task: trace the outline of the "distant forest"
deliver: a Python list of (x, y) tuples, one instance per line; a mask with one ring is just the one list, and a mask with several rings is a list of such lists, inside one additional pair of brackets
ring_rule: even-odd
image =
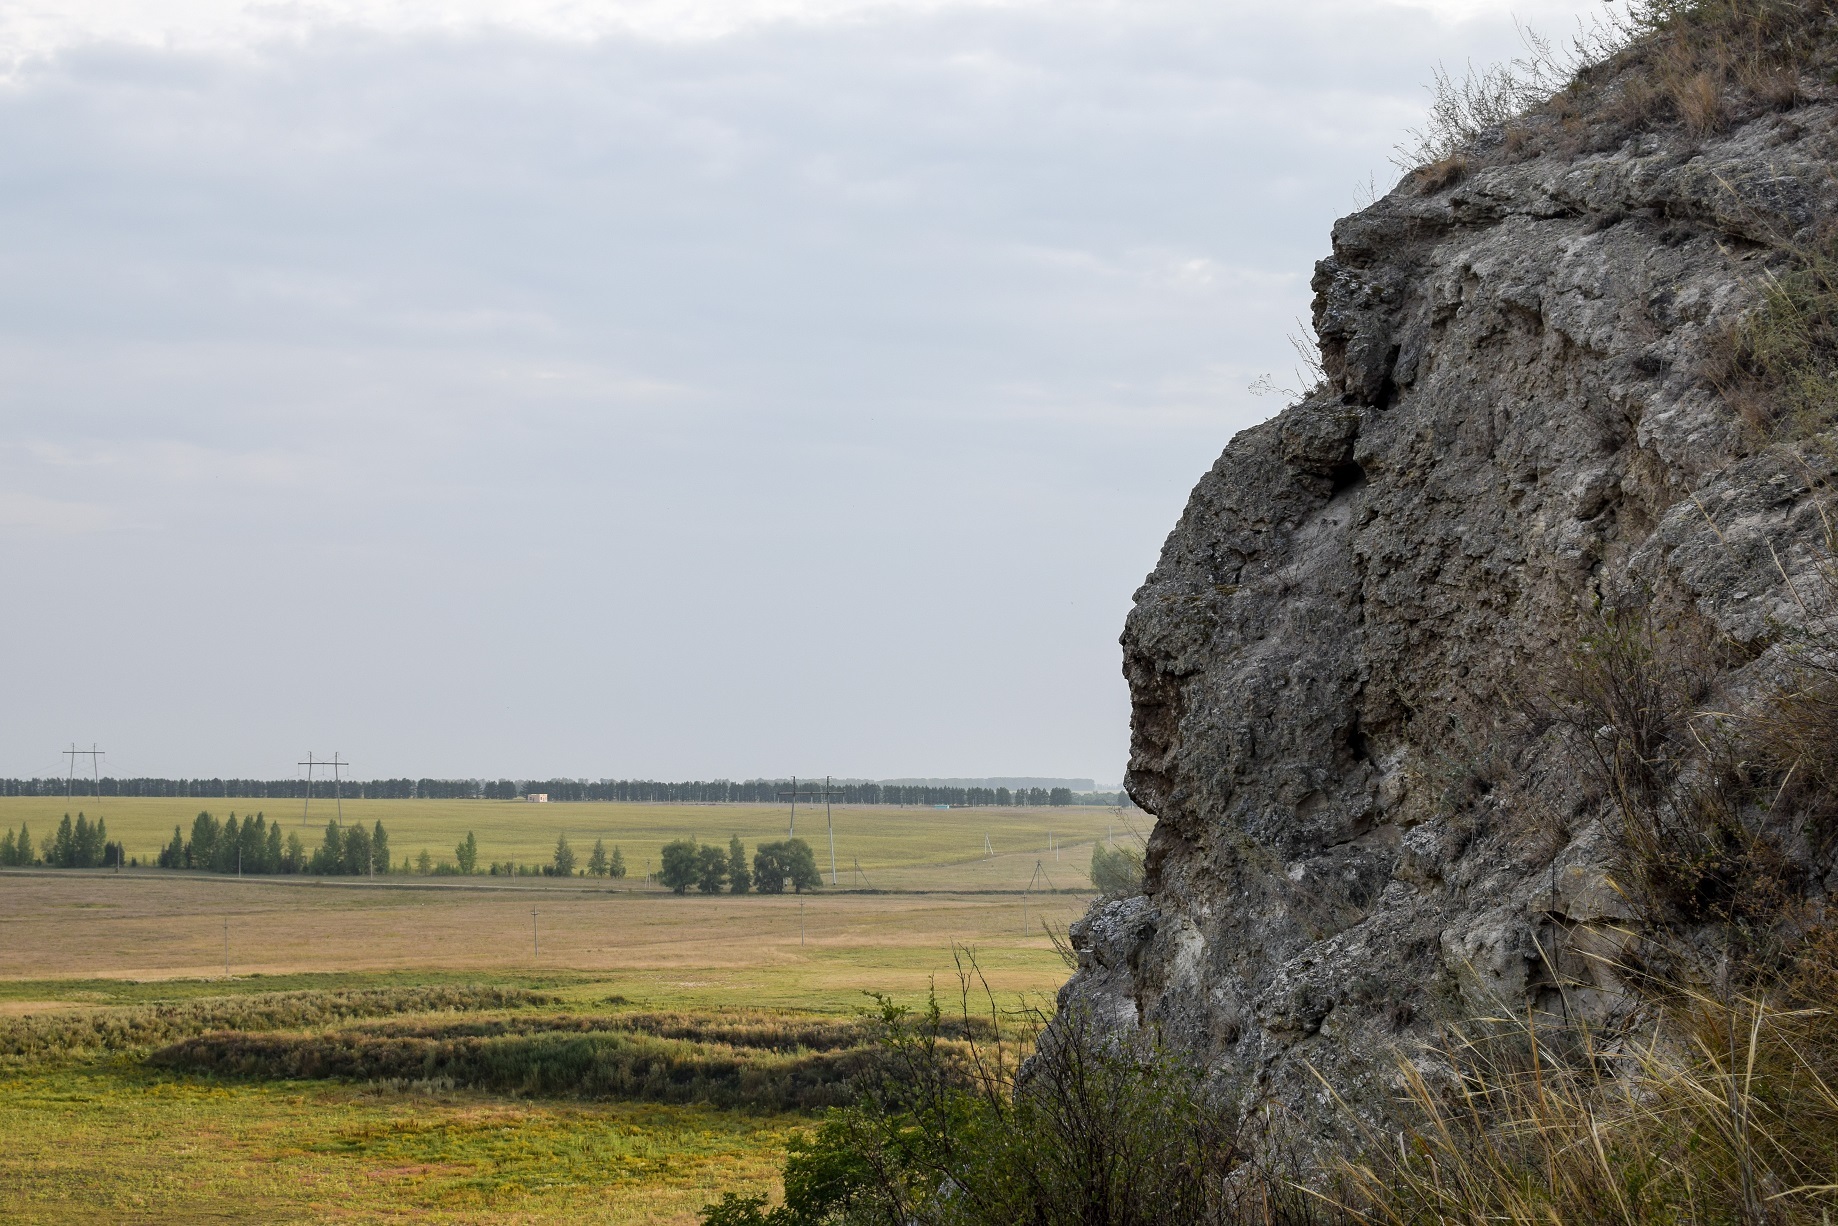
[[(339, 794), (351, 798), (513, 800), (528, 794), (546, 794), (551, 802), (614, 801), (657, 803), (783, 803), (791, 780), (661, 782), (646, 780), (455, 780), (404, 778), (340, 782)], [(55, 778), (0, 779), (0, 796), (142, 797), (300, 799), (307, 797), (306, 780), (120, 778), (106, 777), (96, 780)], [(1068, 788), (1030, 788), (885, 785), (860, 781), (831, 784), (835, 804), (927, 807), (1129, 806), (1126, 792), (1075, 792)], [(821, 783), (799, 779), (800, 804), (818, 803), (822, 799), (803, 794), (823, 789)], [(333, 796), (332, 782), (316, 779), (312, 783), (312, 798)]]

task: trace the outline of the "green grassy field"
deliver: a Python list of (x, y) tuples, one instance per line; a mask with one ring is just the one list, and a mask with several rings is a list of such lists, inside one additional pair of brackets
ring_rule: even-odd
[[(1048, 1000), (1067, 972), (1040, 925), (1062, 925), (1083, 912), (1090, 839), (1128, 827), (1107, 810), (836, 810), (839, 860), (851, 871), (858, 856), (872, 890), (826, 889), (807, 897), (677, 896), (645, 884), (535, 878), (250, 879), (161, 871), (0, 871), (0, 1035), (79, 1014), (106, 1030), (116, 1018), (252, 993), (482, 984), (541, 990), (563, 1013), (588, 1017), (659, 1008), (717, 1017), (738, 1009), (847, 1019), (877, 990), (916, 1004), (933, 983), (955, 992), (958, 950), (969, 946), (1003, 999)], [(23, 1222), (340, 1221), (694, 1223), (698, 1207), (725, 1191), (772, 1191), (788, 1137), (815, 1118), (774, 1109), (536, 1095), (436, 1081), (235, 1078), (152, 1066), (138, 1049), (0, 1060), (0, 1217)], [(765, 808), (383, 801), (348, 804), (347, 819), (386, 822), (396, 854), (449, 847), (470, 828), (479, 834), (482, 859), (543, 860), (560, 830), (576, 843), (619, 842), (636, 869), (669, 837), (782, 838), (784, 811)], [(197, 800), (105, 803), (111, 835), (150, 848), (203, 805)], [(63, 804), (0, 799), (0, 823), (48, 832)], [(1022, 892), (1038, 863), (1064, 892)], [(800, 831), (819, 834), (823, 816), (800, 813)], [(442, 1015), (402, 1023), (445, 1026)], [(998, 854), (983, 858), (984, 833)]]
[[(903, 889), (999, 889), (1024, 887), (1038, 859), (1057, 883), (1069, 888), (1085, 888), (1091, 842), (1112, 835), (1122, 840), (1146, 824), (1140, 812), (1081, 807), (944, 809), (864, 806), (833, 809), (839, 885)], [(346, 822), (385, 823), (395, 861), (427, 849), (436, 859), (453, 857), (453, 848), (469, 830), (477, 834), (480, 863), (511, 861), (535, 865), (549, 860), (559, 834), (565, 834), (583, 858), (597, 837), (621, 848), (634, 879), (656, 865), (662, 844), (685, 835), (724, 844), (736, 833), (748, 847), (786, 835), (788, 812), (785, 806), (623, 804), (619, 803), (533, 804), (495, 801), (367, 800), (343, 802)], [(301, 826), (302, 802), (235, 799), (79, 798), (68, 805), (60, 798), (0, 797), (0, 828), (28, 824), (37, 843), (70, 811), (107, 818), (109, 835), (145, 863), (169, 840), (175, 824), (187, 831), (196, 812), (206, 809), (219, 818), (262, 811), (269, 820), (282, 819), (314, 846), (335, 806), (315, 798), (307, 825)], [(812, 844), (827, 879), (830, 863), (824, 810), (799, 807), (796, 832)]]

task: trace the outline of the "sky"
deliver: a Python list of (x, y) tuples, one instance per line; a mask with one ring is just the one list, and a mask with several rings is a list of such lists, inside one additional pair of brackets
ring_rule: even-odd
[(1431, 68), (1517, 55), (1516, 20), (1562, 34), (1590, 0), (1125, 0), (441, 0), (248, 3), (237, 0), (8, 0), (0, 25), (0, 775), (61, 775), (68, 745), (100, 745), (113, 775), (291, 777), (308, 751), (343, 754), (357, 777), (1080, 776), (1122, 778), (1129, 717), (1116, 637), (1191, 487), (1233, 435), (1284, 406), (1251, 383), (1292, 384), (1313, 269), (1334, 221), (1395, 182), (1390, 151), (1425, 114)]

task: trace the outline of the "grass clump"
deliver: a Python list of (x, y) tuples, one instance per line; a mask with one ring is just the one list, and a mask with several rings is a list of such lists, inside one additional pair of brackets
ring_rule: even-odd
[(1760, 303), (1716, 343), (1707, 365), (1711, 381), (1755, 434), (1765, 440), (1808, 438), (1838, 426), (1838, 235), (1812, 245), (1782, 244), (1783, 267), (1764, 278)]

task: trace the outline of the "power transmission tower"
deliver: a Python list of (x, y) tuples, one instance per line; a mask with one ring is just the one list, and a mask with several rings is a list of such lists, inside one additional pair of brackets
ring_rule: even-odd
[(73, 741), (71, 748), (62, 752), (69, 760), (69, 770), (67, 776), (67, 805), (72, 798), (74, 781), (74, 764), (77, 756), (90, 756), (92, 763), (92, 774), (97, 797), (100, 798), (99, 783), (99, 759), (106, 751), (100, 751), (93, 742), (90, 750), (79, 750)]
[(332, 767), (337, 817), (342, 828), (342, 799), (340, 785), (339, 770), (350, 763), (341, 761), (337, 750), (332, 760), (316, 759), (310, 749), (308, 759), (296, 764), (306, 767), (306, 783), (302, 822), (303, 829), (308, 826), (313, 768), (317, 766)]

